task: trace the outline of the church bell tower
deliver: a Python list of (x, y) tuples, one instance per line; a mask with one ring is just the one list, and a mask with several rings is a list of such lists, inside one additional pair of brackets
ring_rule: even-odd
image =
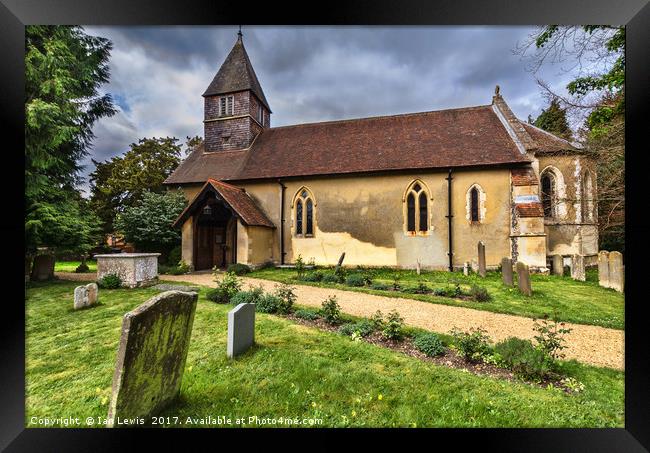
[(206, 152), (215, 152), (233, 150), (239, 150), (249, 148), (256, 137), (263, 129), (270, 127), (270, 117), (271, 111), (243, 44), (243, 37), (240, 29), (237, 40), (232, 49), (203, 95), (204, 99), (204, 140)]

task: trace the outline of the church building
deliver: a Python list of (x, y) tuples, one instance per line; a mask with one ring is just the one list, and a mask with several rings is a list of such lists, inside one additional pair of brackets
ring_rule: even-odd
[(271, 110), (240, 36), (204, 94), (204, 139), (164, 183), (171, 189), (181, 187), (190, 203), (173, 225), (182, 230), (182, 259), (196, 270), (224, 267), (233, 262), (252, 265), (293, 263), (298, 256), (321, 265), (334, 265), (345, 251), (345, 265), (388, 266), (407, 268), (458, 269), (466, 262), (476, 262), (478, 241), (485, 243), (487, 268), (496, 268), (504, 256), (527, 263), (534, 271), (547, 272), (551, 255), (584, 255), (587, 264), (594, 261), (598, 251), (595, 161), (575, 145), (516, 118), (497, 87), (489, 104), (435, 111), (271, 127)]

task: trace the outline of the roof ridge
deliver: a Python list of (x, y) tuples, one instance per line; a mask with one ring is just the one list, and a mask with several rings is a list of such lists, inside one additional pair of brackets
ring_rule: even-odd
[(483, 105), (463, 107), (416, 112), (403, 113), (399, 114), (383, 115), (355, 118), (311, 122), (309, 123), (302, 123), (268, 128), (267, 130), (271, 131), (281, 129), (304, 126), (325, 124), (340, 123), (358, 121), (379, 119), (388, 118), (413, 116), (444, 112), (462, 110), (475, 110), (492, 107), (489, 104)]
[(235, 189), (241, 191), (245, 193), (246, 192), (243, 188), (236, 186), (230, 184), (213, 178), (208, 178), (207, 182), (215, 182), (221, 185)]
[(555, 139), (561, 140), (562, 141), (575, 148), (575, 145), (571, 142), (550, 132), (545, 130), (530, 123), (519, 120), (520, 123), (525, 126), (529, 126)]

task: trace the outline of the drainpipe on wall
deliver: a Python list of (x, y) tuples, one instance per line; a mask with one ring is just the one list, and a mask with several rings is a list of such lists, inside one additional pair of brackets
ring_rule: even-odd
[(448, 178), (444, 178), (448, 181), (448, 215), (446, 216), (448, 220), (448, 255), (449, 259), (448, 270), (453, 273), (453, 259), (452, 236), (452, 217), (453, 219), (452, 208), (452, 170), (448, 169)]
[(285, 193), (286, 187), (279, 178), (278, 182), (281, 187), (281, 211), (280, 215), (281, 219), (280, 224), (280, 261), (281, 265), (285, 265), (285, 259), (286, 251), (285, 253), (284, 233), (285, 211)]

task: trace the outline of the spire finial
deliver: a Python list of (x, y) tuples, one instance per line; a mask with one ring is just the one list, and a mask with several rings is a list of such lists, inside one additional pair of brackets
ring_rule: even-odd
[(239, 30), (237, 34), (238, 36), (238, 40), (241, 41), (243, 36), (241, 29), (241, 25), (239, 25)]
[(499, 96), (500, 94), (500, 89), (499, 85), (496, 85), (495, 90), (495, 96)]

